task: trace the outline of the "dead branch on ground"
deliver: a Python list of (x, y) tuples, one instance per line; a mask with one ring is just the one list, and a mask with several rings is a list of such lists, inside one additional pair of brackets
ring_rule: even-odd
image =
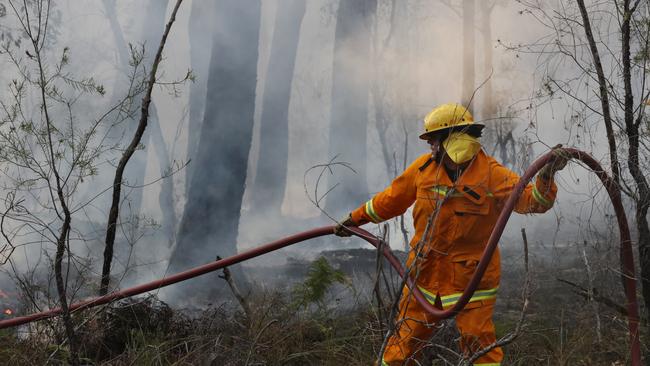
[(611, 299), (600, 294), (597, 288), (590, 289), (591, 291), (584, 287), (580, 285), (565, 279), (560, 278), (556, 278), (557, 281), (561, 282), (573, 287), (573, 292), (589, 301), (590, 292), (593, 300), (606, 306), (614, 310), (623, 316), (627, 317), (628, 315), (627, 311), (624, 307), (620, 305), (615, 301)]
[[(225, 280), (237, 300), (243, 309), (248, 318), (251, 319), (252, 312), (250, 306), (240, 290), (232, 276), (232, 275), (228, 267), (223, 267), (223, 275), (219, 275), (219, 277)], [(222, 259), (219, 255), (216, 258), (217, 261)]]

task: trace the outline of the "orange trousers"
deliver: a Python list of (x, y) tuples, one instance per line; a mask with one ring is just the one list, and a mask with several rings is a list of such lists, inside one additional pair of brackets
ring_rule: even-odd
[[(411, 365), (419, 365), (418, 361), (424, 349), (432, 346), (429, 341), (436, 327), (436, 323), (430, 315), (417, 302), (413, 296), (402, 296), (400, 304), (400, 314), (397, 319), (396, 330), (388, 341), (383, 358), (382, 366)], [(457, 327), (461, 335), (460, 345), (463, 353), (467, 356), (495, 342), (495, 330), (492, 318), (495, 300), (483, 300), (469, 303), (455, 318)], [(474, 362), (474, 365), (493, 366), (499, 366), (503, 357), (503, 351), (499, 348), (495, 348)]]

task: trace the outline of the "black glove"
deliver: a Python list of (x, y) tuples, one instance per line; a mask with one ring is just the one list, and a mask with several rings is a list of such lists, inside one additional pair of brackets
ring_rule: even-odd
[(567, 164), (571, 157), (562, 149), (562, 145), (559, 144), (552, 148), (553, 157), (549, 161), (539, 172), (539, 176), (545, 180), (549, 180), (553, 178), (555, 173), (565, 168)]
[(348, 237), (352, 235), (350, 231), (345, 228), (350, 227), (356, 227), (359, 225), (353, 221), (350, 213), (347, 216), (338, 222), (334, 229), (334, 234), (340, 237)]

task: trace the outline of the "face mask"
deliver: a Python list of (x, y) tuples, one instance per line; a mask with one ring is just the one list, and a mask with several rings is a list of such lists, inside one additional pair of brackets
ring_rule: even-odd
[(477, 154), (481, 147), (481, 145), (478, 139), (462, 132), (454, 132), (449, 135), (448, 138), (444, 140), (442, 144), (445, 149), (447, 154), (454, 163), (461, 164), (470, 160)]

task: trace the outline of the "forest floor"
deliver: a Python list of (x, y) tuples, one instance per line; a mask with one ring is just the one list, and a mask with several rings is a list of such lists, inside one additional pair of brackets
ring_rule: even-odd
[[(359, 286), (368, 287), (374, 275), (365, 276), (367, 283), (351, 279), (363, 277), (336, 261), (338, 254), (325, 256), (328, 260), (314, 261), (305, 271), (303, 281), (279, 288), (256, 286), (246, 299), (251, 309), (247, 314), (235, 301), (197, 311), (173, 308), (153, 297), (123, 300), (99, 311), (89, 311), (77, 315), (78, 332), (84, 363), (95, 365), (371, 365), (377, 358), (386, 332), (392, 300), (383, 289), (384, 306), (378, 308), (374, 292), (359, 290)], [(567, 263), (563, 270), (540, 267), (533, 273), (528, 305), (520, 332), (514, 341), (504, 347), (506, 355), (503, 365), (629, 365), (627, 321), (614, 306), (600, 304), (596, 307), (558, 278), (584, 285), (578, 263)], [(56, 321), (38, 323), (26, 334), (25, 329), (0, 331), (0, 365), (65, 364), (68, 349)], [(520, 321), (523, 301), (521, 287), (524, 281), (521, 268), (504, 260), (503, 278), (494, 318), (498, 337), (512, 333)], [(429, 359), (424, 365), (461, 365), (463, 360), (458, 347), (458, 335), (452, 320), (432, 338)], [(619, 291), (612, 290), (612, 299), (622, 299)]]

